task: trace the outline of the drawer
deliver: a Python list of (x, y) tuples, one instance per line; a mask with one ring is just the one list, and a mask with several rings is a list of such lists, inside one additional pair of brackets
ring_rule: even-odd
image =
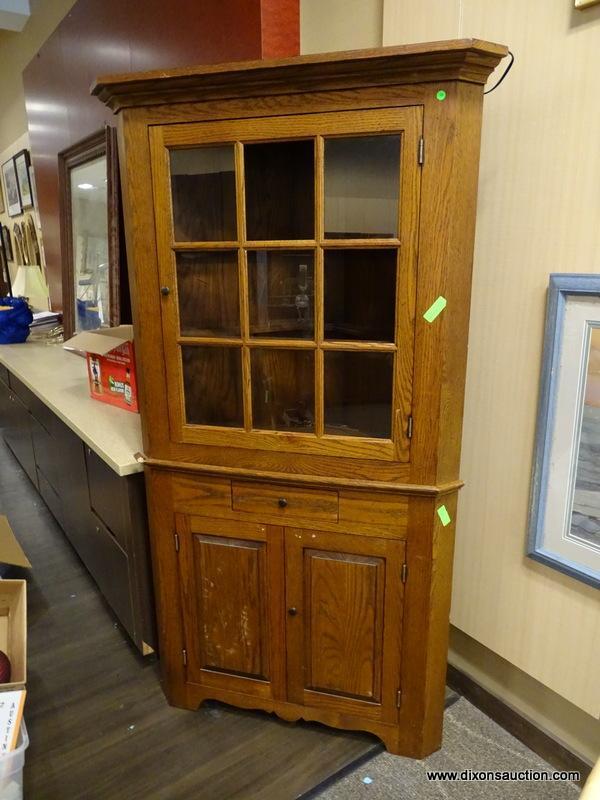
[(302, 518), (338, 522), (338, 491), (309, 489), (276, 485), (233, 481), (232, 486), (232, 504), (235, 511), (247, 512), (261, 515), (278, 516), (284, 519)]

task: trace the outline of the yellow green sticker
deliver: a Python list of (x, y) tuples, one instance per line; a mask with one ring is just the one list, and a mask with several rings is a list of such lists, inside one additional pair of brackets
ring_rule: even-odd
[(451, 520), (450, 516), (445, 506), (446, 505), (442, 505), (437, 509), (437, 513), (444, 527), (450, 524)]
[(441, 294), (427, 310), (423, 315), (425, 320), (430, 323), (434, 321), (437, 317), (444, 309), (447, 304), (446, 300)]
[(446, 99), (446, 94), (445, 90), (440, 90), (436, 93), (436, 97), (438, 101), (442, 101)]

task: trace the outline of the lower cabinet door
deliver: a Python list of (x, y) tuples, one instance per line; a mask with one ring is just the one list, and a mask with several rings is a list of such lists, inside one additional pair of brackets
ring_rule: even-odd
[(284, 697), (285, 663), (283, 649), (285, 630), (283, 576), (283, 531), (280, 527), (251, 523), (212, 519), (178, 514), (180, 580), (187, 656), (187, 681), (200, 685), (276, 699)]
[(287, 680), (289, 701), (387, 722), (397, 722), (402, 626), (404, 541), (288, 528), (285, 532), (287, 623)]

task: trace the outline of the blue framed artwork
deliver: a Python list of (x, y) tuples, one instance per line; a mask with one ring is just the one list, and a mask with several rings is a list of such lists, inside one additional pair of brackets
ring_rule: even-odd
[(528, 555), (534, 559), (600, 589), (600, 275), (584, 274), (551, 274), (549, 284), (530, 509)]

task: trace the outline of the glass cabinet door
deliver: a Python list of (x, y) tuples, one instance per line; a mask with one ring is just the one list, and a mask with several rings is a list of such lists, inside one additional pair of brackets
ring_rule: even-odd
[(410, 412), (414, 315), (415, 230), (418, 208), (418, 140), (422, 124), (419, 108), (403, 108), (252, 120), (157, 127), (151, 132), (159, 264), (163, 296), (162, 320), (167, 364), (171, 436), (177, 441), (262, 448), (278, 447), (292, 451), (396, 460), (408, 460), (407, 424)]

